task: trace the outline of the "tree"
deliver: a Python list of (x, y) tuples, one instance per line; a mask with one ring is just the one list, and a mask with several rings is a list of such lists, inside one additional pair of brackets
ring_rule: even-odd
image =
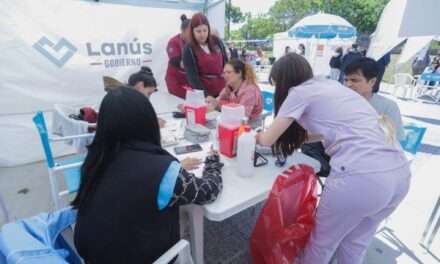
[(279, 0), (269, 9), (269, 14), (275, 21), (278, 25), (284, 31), (292, 26), (302, 18), (308, 15), (316, 13), (320, 11), (322, 6), (323, 0)]
[(282, 30), (276, 22), (276, 20), (269, 16), (265, 15), (260, 15), (254, 18), (250, 16), (247, 17), (247, 22), (241, 27), (240, 31), (243, 38), (248, 39), (261, 39), (272, 38), (273, 34)]
[(385, 6), (390, 0), (327, 0), (324, 6), (323, 10), (327, 13), (338, 15), (344, 18), (354, 25), (357, 28), (358, 32), (366, 33), (370, 33), (374, 32), (381, 14)]
[(231, 23), (239, 23), (243, 21), (244, 17), (239, 7), (234, 6), (231, 4), (231, 0), (228, 0), (226, 3), (225, 9), (226, 25), (227, 26), (226, 31), (226, 39), (229, 39), (230, 37), (230, 31)]
[(278, 0), (271, 8), (269, 12), (270, 16), (274, 18), (284, 31), (288, 29), (305, 16), (318, 13), (320, 11), (331, 14), (338, 15), (344, 18), (354, 25), (360, 33), (372, 33), (375, 29), (381, 13), (389, 0)]
[(240, 40), (244, 39), (244, 35), (243, 37), (242, 32), (239, 28), (239, 30), (235, 30), (231, 31), (230, 36), (230, 38), (228, 39), (233, 40)]
[[(375, 29), (381, 13), (389, 0), (278, 0), (270, 9), (267, 14), (252, 18), (250, 14), (246, 14), (241, 18), (246, 17), (246, 23), (239, 29), (241, 38), (246, 39), (260, 39), (272, 36), (274, 33), (288, 30), (292, 26), (301, 19), (309, 15), (315, 14), (321, 11), (327, 13), (341, 16), (354, 25), (357, 29), (359, 33), (372, 33)], [(236, 32), (235, 37), (238, 37)]]

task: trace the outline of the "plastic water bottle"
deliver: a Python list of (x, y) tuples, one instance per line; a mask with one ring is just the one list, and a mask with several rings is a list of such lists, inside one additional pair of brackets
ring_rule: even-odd
[(254, 172), (254, 167), (255, 149), (256, 141), (254, 133), (252, 133), (250, 126), (245, 126), (244, 132), (238, 137), (237, 150), (238, 172), (241, 177), (251, 177)]

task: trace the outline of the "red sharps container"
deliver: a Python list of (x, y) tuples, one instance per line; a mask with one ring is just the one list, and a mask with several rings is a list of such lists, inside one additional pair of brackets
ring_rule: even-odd
[(187, 90), (185, 103), (184, 104), (184, 108), (186, 119), (188, 125), (196, 125), (194, 124), (206, 125), (206, 121), (207, 105), (205, 101), (204, 92), (201, 90)]
[(237, 104), (227, 104), (222, 106), (221, 114), (219, 119), (218, 128), (218, 133), (219, 149), (220, 153), (226, 156), (231, 158), (235, 157), (236, 153), (237, 146), (238, 132), (241, 124), (241, 120), (245, 117), (245, 111), (244, 106)]

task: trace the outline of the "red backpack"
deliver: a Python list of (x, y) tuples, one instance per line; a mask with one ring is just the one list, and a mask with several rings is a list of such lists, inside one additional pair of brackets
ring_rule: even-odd
[[(98, 114), (93, 108), (89, 107), (84, 107), (80, 109), (80, 116), (81, 120), (86, 121), (86, 122), (96, 124), (97, 122)], [(88, 129), (90, 133), (96, 131), (96, 128), (92, 128), (92, 127)]]

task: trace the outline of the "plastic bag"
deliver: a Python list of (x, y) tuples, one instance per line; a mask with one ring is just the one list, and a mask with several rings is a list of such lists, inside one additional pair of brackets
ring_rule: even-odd
[(317, 182), (316, 177), (312, 168), (305, 165), (291, 167), (278, 176), (273, 186), (270, 194), (259, 216), (255, 227), (252, 233), (250, 243), (252, 259), (254, 264), (277, 264), (292, 263), (295, 258), (305, 246), (309, 238), (312, 229), (314, 225), (314, 218), (317, 202)]
[(405, 137), (400, 141), (402, 148), (406, 151), (415, 155), (420, 147), (427, 128), (418, 126), (413, 124), (409, 124), (404, 126)]

